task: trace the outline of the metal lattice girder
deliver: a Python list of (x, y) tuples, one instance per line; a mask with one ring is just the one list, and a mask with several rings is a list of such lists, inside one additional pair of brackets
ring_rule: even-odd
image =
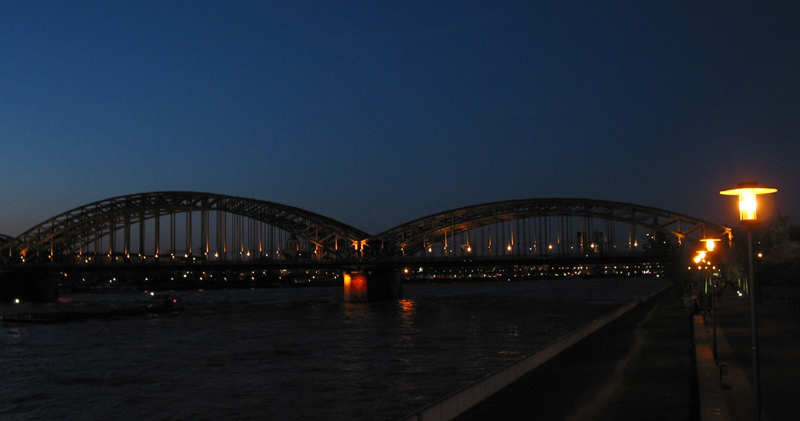
[(19, 254), (25, 254), (32, 250), (57, 250), (65, 252), (79, 247), (122, 227), (167, 215), (197, 211), (219, 211), (242, 216), (272, 225), (304, 239), (326, 251), (335, 255), (351, 253), (350, 249), (338, 246), (359, 241), (370, 236), (355, 228), (327, 217), (298, 208), (267, 201), (209, 193), (172, 191), (145, 193), (116, 197), (96, 202), (67, 211), (34, 227), (17, 237)]
[(378, 244), (394, 244), (398, 254), (414, 254), (428, 245), (442, 241), (446, 235), (456, 234), (494, 224), (513, 220), (538, 217), (565, 216), (586, 217), (626, 223), (671, 235), (681, 239), (696, 230), (711, 231), (717, 236), (731, 235), (731, 229), (714, 223), (656, 208), (626, 203), (588, 199), (556, 198), (544, 198), (542, 199), (527, 199), (496, 202), (459, 208), (427, 216), (385, 231), (369, 239), (368, 244), (374, 247)]
[(15, 238), (2, 234), (0, 234), (0, 250), (2, 250), (6, 252), (9, 250), (9, 247), (14, 247), (11, 245), (15, 243)]
[(403, 224), (372, 237), (368, 234), (348, 225), (312, 212), (281, 204), (253, 199), (209, 193), (189, 192), (153, 192), (121, 196), (92, 203), (58, 215), (30, 229), (15, 239), (0, 237), (6, 251), (24, 255), (32, 251), (60, 253), (73, 253), (81, 247), (122, 228), (129, 230), (130, 225), (170, 215), (199, 211), (215, 211), (238, 215), (274, 226), (305, 240), (331, 255), (354, 258), (366, 245), (368, 255), (377, 249), (382, 256), (399, 256), (413, 254), (430, 244), (442, 241), (447, 236), (503, 222), (531, 218), (558, 216), (585, 217), (625, 223), (674, 236), (681, 239), (700, 229), (705, 239), (707, 230), (716, 238), (731, 234), (730, 228), (661, 209), (626, 203), (587, 199), (554, 198), (513, 200), (469, 206), (438, 213)]

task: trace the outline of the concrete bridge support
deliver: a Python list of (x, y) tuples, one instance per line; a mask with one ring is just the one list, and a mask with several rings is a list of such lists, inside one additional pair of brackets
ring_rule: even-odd
[(399, 299), (402, 298), (402, 289), (401, 272), (395, 269), (376, 268), (367, 270), (349, 271), (344, 271), (344, 301), (353, 303), (358, 302), (364, 302)]

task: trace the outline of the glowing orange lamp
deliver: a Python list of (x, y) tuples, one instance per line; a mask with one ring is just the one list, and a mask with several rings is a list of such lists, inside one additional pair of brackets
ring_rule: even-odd
[(743, 224), (751, 224), (757, 222), (757, 201), (756, 196), (759, 194), (767, 194), (777, 192), (775, 188), (760, 187), (757, 182), (746, 182), (739, 183), (737, 188), (720, 191), (721, 195), (739, 195), (739, 200), (740, 222)]
[(715, 250), (716, 246), (716, 242), (722, 241), (720, 239), (708, 238), (704, 238), (700, 240), (700, 241), (705, 243), (706, 247), (706, 251), (711, 252)]
[(760, 187), (757, 182), (739, 183), (738, 188), (720, 191), (721, 195), (739, 195), (740, 222), (748, 227), (748, 245), (749, 275), (748, 282), (750, 297), (751, 317), (752, 350), (753, 364), (752, 368), (753, 386), (753, 397), (754, 419), (758, 421), (761, 417), (760, 375), (759, 362), (759, 348), (756, 297), (756, 285), (753, 263), (752, 230), (757, 221), (757, 195), (778, 192), (775, 188)]

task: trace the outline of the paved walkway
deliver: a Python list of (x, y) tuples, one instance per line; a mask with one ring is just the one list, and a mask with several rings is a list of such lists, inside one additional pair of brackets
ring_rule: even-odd
[[(757, 306), (759, 341), (759, 357), (762, 421), (798, 420), (797, 407), (800, 400), (797, 384), (800, 379), (800, 310), (797, 306), (800, 288), (775, 288), (765, 287), (762, 293), (762, 304)], [(726, 389), (725, 395), (732, 420), (753, 420), (755, 416), (752, 405), (752, 346), (750, 305), (749, 296), (739, 297), (734, 294), (724, 295), (717, 308), (716, 317), (722, 337), (722, 346), (718, 348), (718, 361), (732, 361), (731, 365), (739, 370), (745, 378), (745, 382), (739, 382), (739, 390), (734, 386)]]
[(490, 420), (668, 420), (695, 420), (698, 409), (695, 369), (693, 355), (693, 328), (689, 310), (683, 307), (676, 293), (671, 290), (638, 307), (625, 316), (544, 364), (503, 391), (459, 417), (459, 421)]
[[(753, 420), (752, 359), (749, 298), (728, 293), (717, 307), (717, 360), (713, 356), (713, 318), (694, 318), (682, 304), (676, 293), (671, 291), (644, 304), (613, 324), (566, 351), (460, 417), (458, 421), (491, 420), (733, 420)], [(759, 321), (762, 421), (797, 420), (795, 404), (800, 403), (796, 385), (800, 375), (800, 310), (796, 306), (800, 289), (782, 290), (765, 288), (759, 311)], [(720, 379), (718, 362), (728, 363), (728, 373)]]

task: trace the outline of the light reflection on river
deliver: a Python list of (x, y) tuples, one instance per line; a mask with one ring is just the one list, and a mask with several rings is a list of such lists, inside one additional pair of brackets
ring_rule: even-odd
[[(359, 304), (343, 303), (341, 288), (320, 288), (174, 292), (187, 304), (181, 314), (88, 320), (48, 325), (1, 325), (0, 331), (0, 420), (52, 419), (85, 420), (108, 419), (162, 420), (175, 419), (212, 420), (395, 420), (480, 378), (630, 300), (648, 295), (666, 282), (657, 278), (620, 278), (426, 285), (405, 285), (404, 300)], [(75, 304), (95, 305), (144, 299), (144, 294), (83, 294), (70, 296)]]

